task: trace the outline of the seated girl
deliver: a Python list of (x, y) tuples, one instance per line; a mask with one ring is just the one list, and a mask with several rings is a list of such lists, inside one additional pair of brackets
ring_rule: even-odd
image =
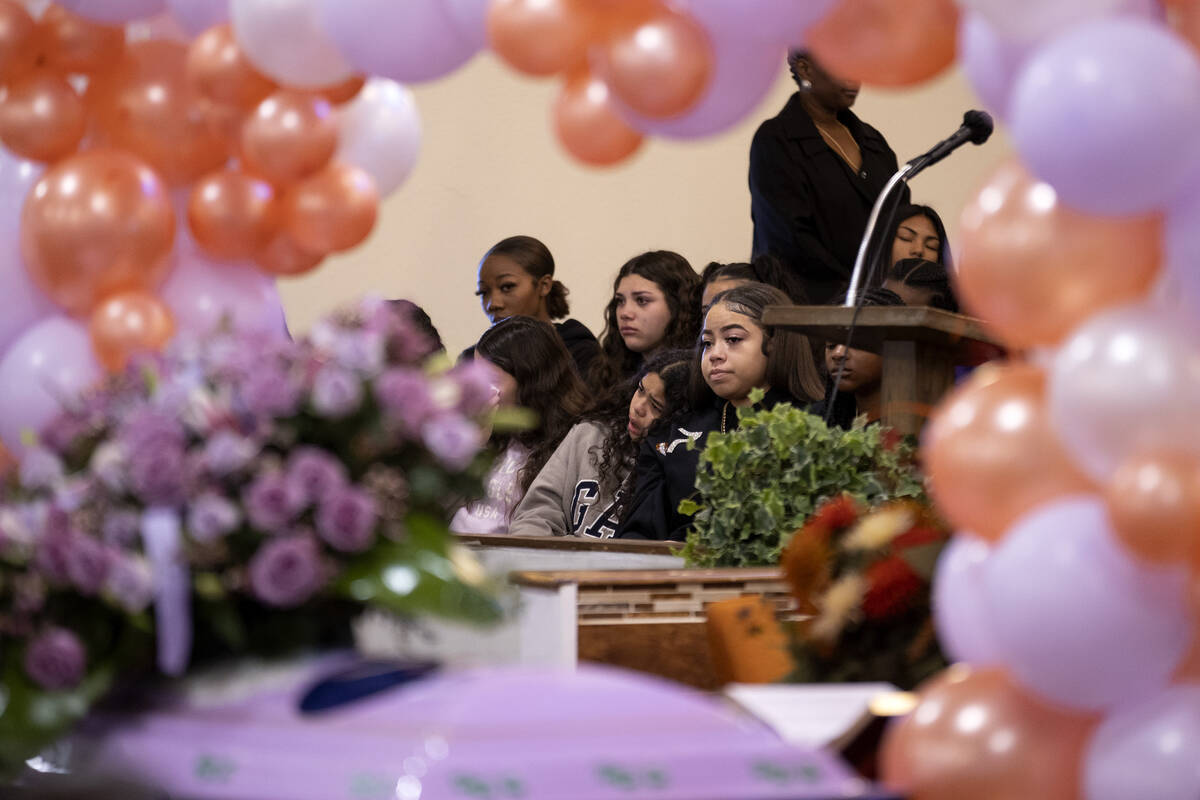
[(885, 273), (883, 288), (896, 293), (906, 306), (928, 306), (958, 313), (959, 307), (945, 265), (920, 258), (906, 258), (898, 261)]
[[(836, 382), (837, 392), (833, 411), (827, 422), (848, 429), (857, 417), (865, 415), (867, 422), (878, 422), (882, 415), (882, 356), (868, 351), (845, 347), (844, 342), (826, 342), (824, 362), (828, 388)], [(862, 306), (897, 306), (905, 304), (897, 293), (886, 289), (869, 289), (863, 293)], [(833, 393), (827, 390), (825, 401), (811, 409), (813, 413), (823, 416)]]
[(598, 392), (606, 392), (633, 376), (640, 368), (645, 357), (660, 349), (689, 348), (695, 344), (699, 318), (694, 302), (694, 293), (700, 279), (685, 258), (671, 251), (651, 251), (635, 257), (622, 266), (614, 283), (613, 296), (605, 309), (605, 326), (601, 339), (601, 357), (594, 363), (588, 378), (589, 387)]
[(637, 477), (633, 498), (618, 530), (617, 537), (665, 540), (684, 540), (691, 519), (677, 512), (679, 502), (693, 494), (699, 455), (710, 431), (726, 432), (738, 428), (737, 408), (750, 405), (750, 393), (755, 387), (766, 391), (760, 405), (766, 409), (782, 401), (804, 407), (821, 397), (822, 384), (815, 365), (810, 344), (804, 335), (785, 329), (768, 329), (762, 325), (763, 310), (767, 306), (790, 302), (782, 290), (759, 283), (749, 283), (716, 295), (705, 316), (700, 343), (694, 354), (690, 410), (676, 415), (664, 429), (646, 438), (640, 448), (636, 470)]
[(662, 350), (647, 358), (639, 372), (574, 426), (535, 479), (514, 512), (509, 531), (515, 535), (570, 535), (609, 538), (615, 533), (623, 505), (630, 493), (638, 445), (659, 419), (681, 410), (686, 403), (691, 363), (690, 350)]
[(807, 305), (809, 300), (802, 282), (798, 280), (794, 272), (785, 267), (778, 259), (768, 253), (755, 258), (752, 263), (735, 263), (723, 264), (712, 261), (701, 273), (701, 292), (698, 305), (702, 312), (719, 293), (750, 282), (759, 282), (781, 289), (794, 305)]
[(888, 266), (907, 258), (920, 258), (947, 266), (951, 264), (950, 252), (944, 224), (935, 210), (926, 205), (906, 205), (897, 210), (895, 227), (891, 233), (892, 248)]
[(514, 434), (494, 434), (492, 443), (501, 451), (486, 481), (486, 496), (457, 512), (451, 523), (451, 530), (466, 533), (494, 533), (507, 531), (512, 512), (533, 480), (586, 406), (586, 390), (576, 373), (565, 346), (550, 324), (526, 316), (514, 316), (499, 321), (482, 336), (475, 350), (475, 357), (485, 360), (494, 368), (498, 406), (523, 406), (537, 413), (537, 428)]
[[(512, 316), (526, 316), (548, 323), (565, 317), (569, 314), (568, 291), (562, 282), (554, 279), (555, 263), (552, 254), (542, 242), (530, 236), (514, 236), (502, 240), (486, 252), (479, 265), (476, 294), (486, 315), (493, 324)], [(584, 377), (600, 350), (596, 337), (582, 324), (573, 318), (555, 322), (553, 326), (568, 349), (579, 375)]]

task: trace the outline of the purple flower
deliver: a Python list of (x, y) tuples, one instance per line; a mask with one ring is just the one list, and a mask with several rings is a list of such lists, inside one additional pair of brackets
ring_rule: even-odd
[(361, 405), (363, 392), (361, 380), (353, 373), (348, 370), (328, 363), (318, 371), (313, 380), (311, 403), (313, 408), (319, 415), (331, 419), (339, 419), (356, 411)]
[(48, 513), (40, 535), (36, 540), (33, 562), (35, 569), (53, 584), (66, 584), (71, 581), (68, 565), (76, 534), (70, 527), (67, 515), (59, 509), (51, 508)]
[(85, 417), (69, 412), (57, 415), (39, 431), (39, 440), (46, 446), (58, 452), (65, 452), (69, 450), (77, 439), (85, 435), (93, 429), (92, 421)]
[(429, 389), (429, 381), (420, 370), (411, 368), (394, 368), (386, 371), (376, 380), (374, 388), (377, 400), (386, 413), (398, 419), (407, 431), (413, 434), (419, 432), (424, 424), (436, 411), (436, 405)]
[(201, 494), (192, 501), (188, 510), (186, 525), (188, 531), (192, 538), (201, 543), (211, 543), (231, 532), (241, 523), (241, 514), (237, 506), (227, 498), (214, 492), (206, 492)]
[(289, 457), (287, 468), (287, 480), (302, 493), (306, 503), (315, 504), (332, 491), (344, 485), (347, 480), (346, 470), (343, 464), (324, 451), (315, 447), (299, 447)]
[(71, 539), (69, 548), (66, 553), (66, 570), (71, 583), (84, 595), (94, 595), (99, 592), (109, 574), (113, 553), (100, 541), (90, 536), (77, 532)]
[(306, 499), (302, 491), (287, 479), (286, 475), (281, 472), (264, 472), (257, 477), (244, 492), (243, 499), (248, 520), (255, 528), (265, 532), (278, 532), (285, 528), (306, 506)]
[(447, 468), (453, 470), (464, 470), (471, 462), (479, 451), (481, 446), (481, 432), (477, 425), (457, 413), (447, 413), (434, 418), (424, 427), (422, 434), (424, 443), (439, 461)]
[(301, 398), (301, 388), (293, 375), (278, 366), (267, 364), (250, 371), (241, 384), (241, 399), (247, 411), (256, 416), (286, 417), (293, 415), (297, 411)]
[(119, 508), (110, 510), (105, 514), (101, 526), (101, 535), (105, 542), (112, 546), (122, 548), (129, 548), (138, 541), (140, 534), (140, 513), (136, 510)]
[(185, 454), (182, 445), (164, 440), (158, 444), (132, 450), (129, 462), (129, 482), (132, 493), (148, 505), (176, 505), (184, 500), (185, 470)]
[(69, 512), (77, 511), (91, 498), (96, 487), (96, 482), (88, 475), (76, 475), (58, 484), (53, 491), (54, 502), (57, 506)]
[(53, 690), (69, 689), (79, 684), (84, 677), (86, 664), (86, 651), (82, 642), (74, 633), (66, 629), (54, 627), (45, 630), (28, 643), (24, 659), (24, 669), (32, 680), (44, 689)]
[(27, 450), (20, 461), (19, 474), (20, 483), (24, 488), (32, 490), (48, 489), (61, 480), (64, 474), (64, 467), (60, 458), (49, 450), (43, 447), (37, 447)]
[(154, 599), (154, 584), (152, 572), (149, 564), (144, 558), (118, 555), (113, 558), (104, 587), (104, 593), (131, 614), (141, 613)]
[(168, 446), (182, 449), (187, 433), (176, 418), (167, 412), (149, 407), (142, 407), (133, 410), (126, 415), (117, 432), (117, 439), (126, 453), (132, 455), (143, 450), (157, 449)]
[(497, 381), (497, 370), (483, 358), (476, 358), (454, 368), (449, 374), (459, 385), (461, 392), (459, 411), (468, 416), (475, 416), (495, 406), (498, 399)]
[(208, 471), (216, 477), (223, 477), (244, 469), (259, 453), (260, 447), (251, 440), (231, 430), (224, 429), (214, 432), (206, 441), (203, 448), (203, 460)]
[(12, 581), (13, 609), (19, 614), (30, 615), (37, 613), (43, 609), (47, 591), (45, 580), (39, 574), (27, 572), (14, 575)]
[(345, 487), (331, 493), (322, 500), (316, 514), (316, 527), (319, 536), (334, 549), (345, 552), (363, 552), (373, 543), (378, 515), (377, 506), (373, 497), (365, 491), (352, 487)]
[(382, 334), (373, 330), (357, 329), (338, 332), (330, 341), (330, 352), (337, 364), (345, 368), (367, 376), (377, 375), (383, 368), (386, 360), (386, 340)]
[(295, 536), (269, 540), (260, 547), (249, 563), (249, 581), (252, 592), (261, 602), (278, 607), (294, 607), (306, 601), (320, 588), (325, 580), (316, 542), (310, 537)]

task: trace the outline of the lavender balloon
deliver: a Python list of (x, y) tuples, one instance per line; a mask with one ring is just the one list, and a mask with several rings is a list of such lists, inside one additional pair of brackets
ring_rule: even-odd
[(1041, 507), (1018, 521), (991, 555), (984, 570), (982, 584), (990, 608), (996, 643), (1013, 674), (1021, 683), (1053, 703), (1084, 710), (1105, 709), (1146, 696), (1165, 687), (1190, 642), (1192, 626), (1185, 604), (1186, 571), (1183, 567), (1153, 568), (1136, 561), (1117, 543), (1102, 502), (1098, 497), (1079, 496)]
[(1088, 800), (1194, 800), (1200, 790), (1200, 686), (1191, 684), (1169, 688), (1143, 702), (1118, 711), (1104, 721), (1094, 735), (1084, 758), (1084, 797)]
[(1200, 405), (1200, 325), (1180, 313), (1148, 304), (1122, 307), (1095, 315), (1070, 336), (1054, 357), (1048, 380), (1048, 407), (1065, 448), (1076, 463), (1099, 483), (1108, 480), (1126, 457), (1158, 449), (1183, 450), (1200, 455), (1200, 426), (1196, 426), (1196, 410)]
[(164, 10), (164, 0), (57, 0), (58, 4), (67, 10), (93, 21), (106, 24), (118, 24), (146, 18), (159, 14)]
[(737, 123), (759, 105), (782, 72), (785, 56), (784, 48), (753, 41), (721, 37), (714, 39), (715, 70), (713, 79), (696, 106), (680, 117), (666, 120), (644, 118), (627, 109), (620, 109), (623, 116), (636, 128), (646, 133), (677, 139), (692, 139), (717, 133)]
[(724, 39), (770, 42), (787, 46), (800, 44), (807, 29), (826, 15), (833, 5), (833, 0), (682, 0), (683, 9), (696, 18), (709, 32), (715, 44)]
[(321, 27), (347, 60), (361, 72), (387, 77), (405, 83), (428, 81), (444, 76), (466, 63), (479, 49), (474, 42), (461, 34), (441, 0), (313, 0)]
[(177, 331), (201, 335), (209, 333), (227, 319), (236, 330), (286, 334), (283, 311), (274, 280), (249, 266), (212, 262), (192, 253), (181, 256), (161, 292), (162, 297), (174, 315)]
[(213, 26), (229, 21), (230, 17), (230, 5), (229, 0), (166, 0), (166, 4), (171, 14), (184, 30), (195, 36)]
[(1164, 236), (1164, 280), (1170, 287), (1169, 299), (1180, 304), (1194, 318), (1200, 316), (1200, 187), (1200, 173), (1189, 182), (1193, 188), (1175, 200), (1165, 215)]
[(484, 49), (487, 45), (487, 16), (490, 0), (444, 0), (446, 10), (456, 30), (465, 43), (469, 44), (476, 51)]
[(1200, 163), (1200, 101), (1200, 64), (1190, 46), (1162, 25), (1131, 17), (1117, 17), (1078, 26), (1035, 52), (1015, 85), (1009, 110), (1012, 135), (1018, 151), (1036, 174), (1053, 185), (1065, 203), (1091, 213), (1115, 215), (1142, 213), (1164, 207), (1184, 186)]
[(93, 355), (89, 334), (82, 324), (64, 316), (55, 315), (38, 322), (17, 339), (0, 360), (0, 439), (14, 453), (23, 452), (22, 435), (25, 431), (37, 432), (60, 412), (66, 404), (75, 401), (85, 389), (100, 380), (103, 374)]
[(20, 253), (19, 234), (21, 208), (30, 189), (44, 170), (43, 165), (17, 158), (5, 148), (0, 147), (0, 297), (5, 298), (5, 310), (0, 316), (0, 353), (36, 321), (50, 315), (55, 309), (53, 304), (30, 280)]
[(961, 19), (959, 29), (959, 56), (961, 68), (976, 93), (987, 107), (1001, 117), (1007, 117), (1010, 98), (1013, 85), (1032, 48), (1030, 44), (1006, 38), (998, 33), (983, 15), (973, 12), (966, 12)]
[(954, 660), (980, 665), (1002, 663), (993, 634), (993, 626), (981, 580), (991, 549), (986, 541), (961, 533), (955, 536), (939, 557), (933, 584), (932, 606), (938, 637), (944, 652)]

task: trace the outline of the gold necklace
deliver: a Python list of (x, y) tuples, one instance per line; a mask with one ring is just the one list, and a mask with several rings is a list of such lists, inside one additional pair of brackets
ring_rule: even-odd
[(729, 405), (728, 400), (723, 406), (722, 410), (721, 421), (721, 433), (724, 434), (726, 433), (726, 416)]
[[(823, 139), (835, 149), (846, 163), (853, 169), (858, 170), (853, 161), (843, 148), (838, 143), (831, 133), (814, 121), (817, 128)], [(853, 139), (847, 127), (838, 120), (833, 121), (840, 127)]]

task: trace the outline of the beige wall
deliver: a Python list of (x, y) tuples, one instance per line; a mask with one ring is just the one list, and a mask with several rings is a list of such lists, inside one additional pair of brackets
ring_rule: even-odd
[[(412, 179), (385, 203), (376, 230), (361, 248), (326, 263), (312, 275), (280, 283), (290, 324), (296, 332), (339, 303), (369, 291), (412, 299), (427, 308), (453, 353), (474, 341), (487, 324), (473, 295), (475, 266), (485, 249), (505, 236), (520, 233), (541, 237), (555, 254), (559, 276), (571, 290), (572, 314), (598, 333), (614, 273), (628, 257), (650, 248), (674, 249), (699, 267), (712, 260), (744, 260), (749, 254), (751, 233), (746, 173), (749, 142), (759, 121), (777, 113), (793, 87), (782, 65), (777, 86), (755, 115), (725, 135), (695, 143), (650, 141), (626, 164), (604, 171), (577, 165), (557, 146), (547, 116), (556, 84), (522, 78), (485, 55), (447, 79), (415, 90), (425, 126), (424, 148)], [(884, 133), (903, 162), (957, 128), (963, 111), (977, 103), (959, 75), (948, 75), (918, 89), (904, 92), (863, 91), (855, 111)], [(913, 199), (935, 206), (945, 217), (953, 240), (960, 209), (989, 168), (1009, 152), (1002, 133), (982, 148), (968, 147), (913, 181)]]

